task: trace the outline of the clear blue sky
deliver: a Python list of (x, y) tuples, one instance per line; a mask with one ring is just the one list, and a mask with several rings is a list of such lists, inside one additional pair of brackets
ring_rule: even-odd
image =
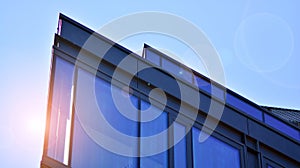
[[(148, 11), (159, 11), (171, 13), (184, 18), (199, 27), (207, 36), (219, 53), (224, 67), (227, 87), (255, 102), (262, 105), (300, 109), (300, 47), (300, 17), (299, 1), (278, 1), (244, 0), (221, 2), (216, 0), (210, 1), (182, 1), (178, 2), (166, 0), (162, 1), (158, 0), (148, 1), (111, 1), (107, 2), (95, 1), (90, 2), (84, 1), (52, 1), (47, 3), (39, 1), (10, 1), (2, 2), (0, 9), (1, 56), (0, 65), (0, 74), (1, 78), (0, 89), (0, 163), (1, 167), (38, 167), (42, 155), (43, 141), (51, 55), (51, 47), (56, 30), (59, 11), (91, 28), (97, 30), (106, 23), (118, 17), (137, 12)], [(121, 43), (134, 51), (141, 49), (144, 41), (157, 48), (163, 48), (176, 54), (176, 49), (152, 39), (161, 38), (156, 35), (147, 34), (129, 38)], [(193, 63), (186, 54), (181, 60), (187, 60), (187, 64)]]

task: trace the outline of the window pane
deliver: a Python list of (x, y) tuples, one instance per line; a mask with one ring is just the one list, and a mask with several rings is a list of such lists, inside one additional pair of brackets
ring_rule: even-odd
[(189, 82), (190, 83), (194, 82), (193, 81), (193, 77), (192, 72), (187, 69), (184, 69), (186, 68), (179, 66), (181, 65), (176, 64), (173, 62), (169, 60), (162, 58), (162, 68), (166, 69), (166, 71), (170, 72), (172, 74)]
[(207, 93), (211, 93), (211, 84), (205, 80), (200, 77), (196, 76), (194, 76), (195, 83), (198, 85), (198, 88), (203, 90), (207, 92)]
[(167, 69), (165, 70), (173, 74), (177, 75), (180, 71), (180, 67), (176, 64), (166, 59), (162, 58), (162, 68)]
[[(153, 136), (167, 129), (168, 124), (167, 115), (166, 113), (161, 110), (157, 108), (153, 107), (151, 111), (146, 111), (148, 112), (152, 112), (156, 114), (161, 113), (159, 116), (151, 121), (147, 122), (141, 122), (141, 137)], [(168, 151), (166, 150), (167, 151), (151, 156), (145, 157), (141, 157), (140, 163), (142, 168), (153, 167), (157, 168), (162, 167), (168, 167)], [(154, 139), (156, 140), (152, 143), (150, 144), (143, 144), (143, 141), (141, 141), (141, 145), (140, 148), (142, 153), (146, 153), (144, 152), (149, 150), (147, 149), (158, 149), (162, 146), (168, 147), (167, 146), (167, 137), (165, 137), (163, 141), (161, 138)], [(141, 101), (141, 109), (144, 110), (149, 108), (150, 104), (144, 101)], [(141, 113), (141, 117), (143, 118), (143, 115), (147, 115), (148, 114), (143, 114), (143, 110)]]
[(218, 98), (222, 100), (224, 100), (225, 92), (226, 91), (222, 89), (214, 85), (213, 85), (209, 82), (200, 77), (195, 75), (194, 78), (195, 83), (198, 87), (200, 89), (205, 91), (209, 94), (213, 95), (213, 96)]
[(185, 137), (186, 131), (184, 126), (176, 122), (174, 122), (174, 142), (175, 144), (177, 139), (178, 140), (182, 137), (183, 137), (174, 147), (174, 164), (175, 168), (183, 168), (187, 166), (186, 159), (186, 139)]
[[(102, 146), (97, 142), (95, 137), (90, 136), (86, 130), (87, 126), (80, 122), (80, 117), (79, 119), (77, 114), (75, 119), (74, 134), (72, 156), (72, 168), (91, 167), (137, 167), (137, 157), (129, 157), (120, 155), (108, 150)], [(124, 91), (99, 78), (95, 78), (95, 90), (98, 107), (101, 110), (95, 112), (95, 116), (99, 112), (101, 112), (111, 127), (123, 134), (136, 137), (138, 136), (138, 123), (123, 116), (118, 110), (113, 100), (111, 91), (112, 87), (121, 95)], [(106, 126), (99, 121), (99, 126), (102, 130), (97, 130), (100, 137), (104, 137), (107, 139), (111, 139), (114, 143), (110, 145), (121, 144), (122, 147), (125, 146), (136, 153), (138, 152), (137, 144), (132, 144), (129, 142), (119, 140), (118, 138), (111, 134), (110, 128)], [(80, 82), (78, 82), (78, 87), (84, 86), (84, 82), (93, 80), (94, 77), (90, 74), (80, 69), (78, 73), (78, 78), (80, 78)], [(133, 111), (133, 113), (137, 114), (138, 112), (137, 106), (138, 100), (136, 96), (130, 96), (132, 104), (136, 107), (136, 111)], [(76, 98), (79, 102), (79, 96), (77, 93)], [(93, 116), (88, 117), (93, 121)], [(136, 120), (138, 116), (136, 115)]]
[(262, 121), (262, 112), (258, 109), (254, 107), (251, 105), (250, 105), (236, 97), (230, 94), (227, 94), (226, 98), (226, 102), (238, 109), (239, 109), (253, 117), (261, 121)]
[(156, 54), (148, 49), (144, 50), (146, 51), (145, 56), (146, 59), (158, 66), (160, 66), (160, 56)]
[(193, 83), (193, 75), (191, 70), (189, 69), (185, 69), (187, 68), (180, 67), (180, 69), (177, 75), (178, 76), (183, 79), (189, 82), (189, 83)]
[(71, 103), (72, 93), (73, 73), (74, 65), (56, 56), (56, 58), (53, 87), (52, 94), (52, 101), (51, 110), (50, 125), (48, 145), (48, 153), (47, 151), (48, 156), (56, 160), (65, 163), (63, 164), (68, 164), (68, 158), (70, 134), (70, 128), (72, 112)]
[(230, 145), (226, 144), (226, 143), (211, 136), (206, 140), (203, 142), (199, 142), (199, 140), (200, 130), (196, 129), (197, 128), (192, 128), (193, 143), (193, 163), (195, 168), (222, 168), (226, 167), (235, 168), (239, 168), (240, 166), (240, 161), (239, 150)]

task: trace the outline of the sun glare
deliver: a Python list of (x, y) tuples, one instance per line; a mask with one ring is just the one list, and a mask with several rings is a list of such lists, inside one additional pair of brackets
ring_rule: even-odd
[(42, 121), (40, 119), (36, 118), (30, 118), (27, 123), (28, 131), (34, 134), (41, 134), (43, 130), (44, 126), (44, 122), (43, 124)]

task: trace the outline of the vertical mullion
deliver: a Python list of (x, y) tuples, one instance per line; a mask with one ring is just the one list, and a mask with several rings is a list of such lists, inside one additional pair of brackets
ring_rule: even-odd
[(186, 155), (187, 163), (187, 167), (189, 168), (193, 168), (193, 151), (192, 136), (192, 131), (193, 127), (192, 126), (190, 130), (186, 130), (186, 131), (190, 131), (186, 134), (186, 149), (187, 157)]
[(140, 160), (141, 156), (140, 158), (141, 146), (140, 138), (141, 136), (141, 121), (140, 123), (141, 119), (141, 100), (140, 93), (138, 97), (137, 95), (138, 99), (138, 122), (137, 120), (138, 128), (138, 136), (137, 134), (138, 139), (138, 143), (137, 146), (138, 144), (137, 150), (138, 148), (138, 152), (137, 163), (138, 167), (140, 167)]
[[(169, 166), (167, 167), (173, 167), (175, 166), (174, 161), (175, 163), (174, 146), (175, 148), (174, 140), (174, 123), (173, 126), (173, 127), (168, 127), (171, 129), (168, 129), (168, 160)], [(171, 113), (168, 113), (168, 126), (169, 126), (173, 123), (175, 122), (174, 118), (169, 114)]]
[[(137, 120), (138, 127), (137, 131), (139, 132), (137, 134), (138, 140), (137, 148), (138, 152), (137, 163), (137, 167), (140, 167), (140, 160), (141, 144), (140, 140), (141, 134), (141, 121), (140, 123), (141, 119), (141, 95), (138, 91), (137, 93), (138, 103), (137, 111), (138, 109), (138, 122)], [(136, 75), (137, 85), (137, 90), (141, 89), (139, 87), (139, 61), (137, 61), (137, 71)]]
[(265, 163), (264, 159), (263, 158), (263, 154), (261, 153), (260, 146), (260, 142), (258, 141), (257, 140), (256, 145), (258, 153), (258, 157), (257, 155), (258, 159), (258, 165), (259, 167), (263, 167)]

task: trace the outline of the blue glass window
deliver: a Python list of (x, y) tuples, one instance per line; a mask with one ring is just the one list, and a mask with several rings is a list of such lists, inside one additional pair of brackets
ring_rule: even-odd
[(71, 103), (72, 95), (73, 73), (74, 68), (73, 64), (70, 63), (58, 57), (55, 57), (55, 67), (53, 87), (52, 94), (52, 100), (50, 122), (50, 127), (48, 143), (48, 148), (47, 155), (52, 158), (61, 162), (67, 165), (68, 163), (69, 148), (70, 138), (70, 129), (72, 113)]
[(228, 144), (212, 136), (211, 136), (206, 140), (203, 142), (199, 142), (199, 140), (200, 130), (196, 129), (197, 128), (192, 128), (193, 150), (193, 163), (195, 168), (222, 168), (226, 167), (235, 168), (239, 168), (240, 166), (240, 155), (239, 150)]
[[(149, 108), (150, 108), (150, 104), (144, 101), (141, 101), (141, 116), (143, 119), (143, 115), (149, 115), (147, 114), (143, 114), (143, 112), (153, 112), (154, 114), (161, 113), (159, 116), (151, 121), (147, 122), (141, 122), (141, 137), (143, 137), (154, 136), (163, 131), (166, 130), (168, 125), (167, 114), (158, 108), (152, 107), (152, 111), (144, 111)], [(142, 168), (147, 167), (168, 167), (168, 152), (167, 150), (165, 151), (160, 153), (152, 156), (142, 157), (141, 156), (140, 163)], [(158, 138), (153, 141), (153, 143), (149, 144), (143, 144), (143, 141), (141, 141), (141, 145), (140, 148), (142, 152), (143, 153), (147, 153), (144, 151), (148, 151), (150, 149), (161, 148), (159, 147), (163, 146), (167, 147), (167, 137), (163, 137), (165, 138)]]
[(158, 66), (160, 66), (160, 59), (161, 59), (159, 55), (156, 54), (148, 49), (145, 50), (146, 54), (145, 52), (145, 58), (154, 64)]
[(174, 74), (176, 74), (180, 71), (180, 67), (176, 64), (166, 59), (162, 59), (162, 68), (168, 70), (166, 71), (170, 72)]
[(186, 134), (186, 130), (185, 126), (182, 125), (176, 122), (174, 122), (174, 140), (175, 144), (177, 139), (178, 140), (182, 137), (183, 137), (174, 147), (174, 167), (177, 168), (183, 168), (187, 166), (186, 155), (186, 140), (185, 136)]
[(253, 117), (261, 121), (262, 121), (262, 112), (258, 109), (254, 107), (251, 105), (250, 105), (236, 97), (230, 94), (227, 94), (226, 101), (228, 103), (236, 108), (241, 110), (247, 114), (248, 114)]
[(225, 94), (224, 90), (220, 89), (219, 87), (212, 85), (212, 89), (211, 94), (216, 97), (224, 101)]
[(223, 90), (216, 86), (209, 84), (211, 83), (198, 76), (194, 76), (194, 79), (195, 83), (199, 89), (203, 90), (209, 94), (213, 95), (213, 96), (218, 98), (222, 100), (224, 100), (225, 94), (224, 90)]
[(195, 82), (199, 89), (203, 90), (212, 95), (215, 97), (220, 98), (218, 99), (224, 100), (225, 94), (224, 90), (223, 90), (216, 86), (209, 84), (211, 83), (207, 81), (200, 77), (196, 76), (194, 78)]
[(264, 115), (265, 119), (265, 123), (275, 128), (292, 137), (298, 140), (300, 140), (300, 138), (299, 131), (298, 131), (290, 126), (279, 120), (265, 113)]
[(181, 78), (184, 79), (190, 83), (193, 83), (193, 75), (191, 70), (184, 68), (180, 67), (180, 69), (177, 75)]
[(193, 81), (193, 77), (192, 72), (174, 63), (173, 62), (166, 59), (162, 59), (162, 68), (171, 73), (172, 74), (177, 75), (175, 76), (183, 79), (189, 82), (190, 83), (194, 82)]
[[(87, 167), (137, 167), (137, 157), (131, 157), (123, 156), (108, 149), (102, 146), (97, 137), (91, 136), (87, 130), (91, 130), (93, 127), (93, 125), (89, 126), (89, 123), (82, 123), (78, 115), (76, 115), (74, 125), (74, 134), (72, 156), (72, 167), (76, 168)], [(113, 128), (123, 134), (136, 137), (138, 136), (138, 123), (125, 117), (118, 110), (114, 102), (111, 92), (112, 86), (120, 95), (124, 94), (122, 89), (118, 88), (103, 80), (97, 77), (94, 84), (95, 90), (95, 98), (98, 104), (99, 111), (96, 111), (91, 116), (87, 116), (91, 121), (94, 120), (100, 111), (104, 117), (107, 122)], [(135, 151), (136, 154), (138, 150), (138, 144), (133, 144), (129, 142), (122, 141), (112, 135), (108, 126), (103, 123), (99, 122), (99, 126), (98, 135), (111, 139), (113, 141), (111, 145), (121, 144), (122, 146), (126, 146), (130, 150)], [(94, 76), (82, 70), (78, 70), (78, 78), (81, 78), (78, 83), (78, 87), (83, 87), (84, 82), (93, 80)], [(131, 95), (130, 99), (132, 104), (137, 107), (138, 101), (137, 97)], [(76, 94), (76, 104), (80, 99), (80, 95)], [(137, 118), (138, 109), (136, 108), (136, 111), (133, 111)], [(87, 107), (92, 105), (88, 104), (91, 100), (85, 102)]]
[(200, 77), (196, 76), (194, 78), (195, 82), (198, 86), (198, 88), (203, 90), (207, 92), (207, 93), (211, 93), (211, 87), (210, 83)]

